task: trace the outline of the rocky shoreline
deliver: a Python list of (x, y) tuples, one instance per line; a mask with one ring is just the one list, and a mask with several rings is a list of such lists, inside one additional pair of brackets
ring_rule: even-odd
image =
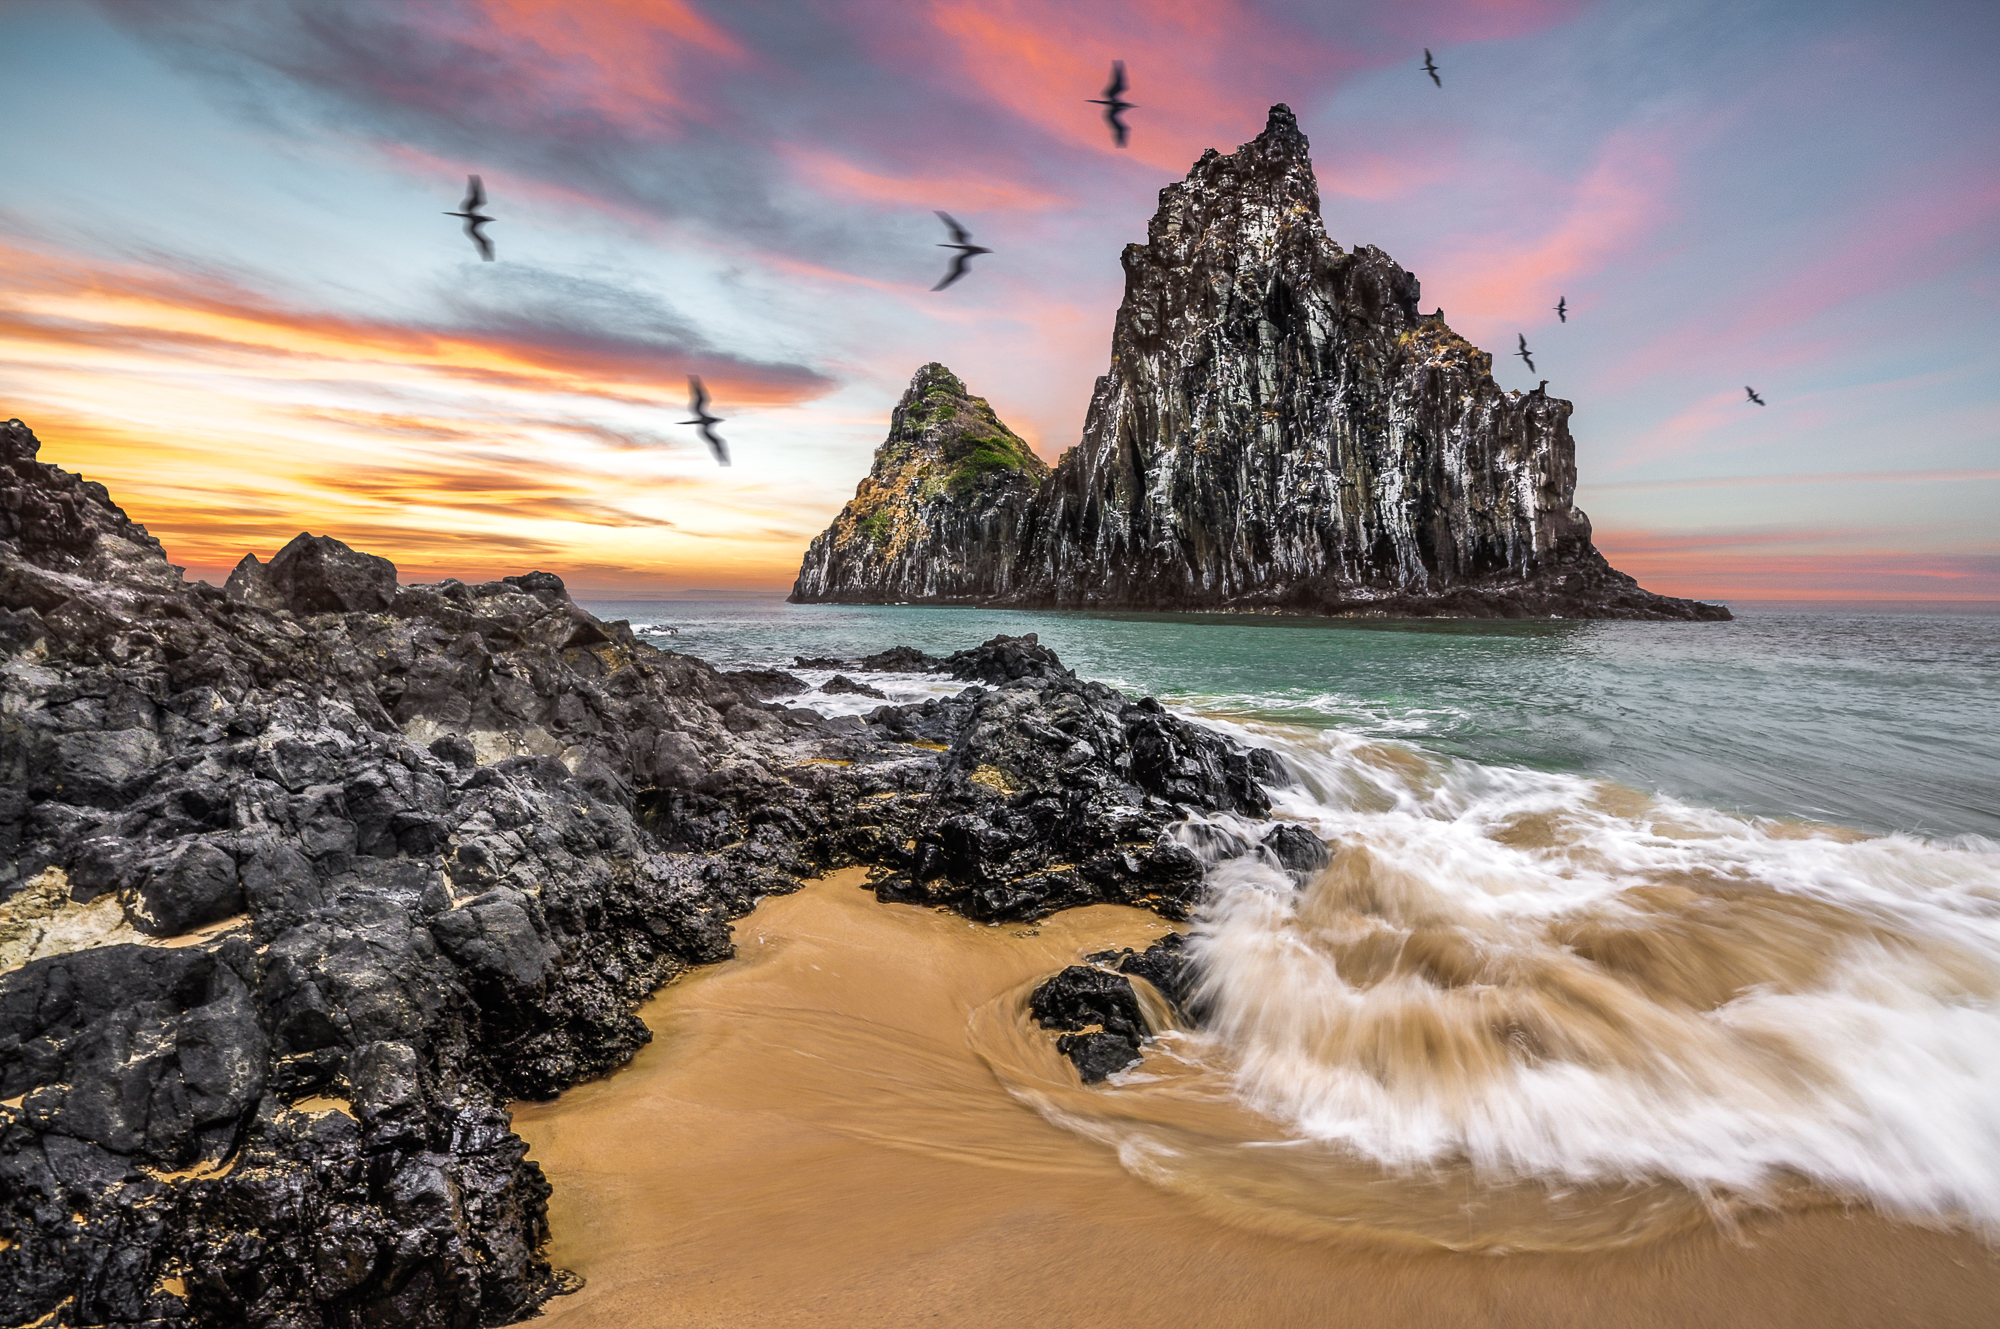
[(1185, 918), (1201, 892), (1202, 864), (1173, 831), (1192, 812), (1265, 815), (1278, 760), (1073, 674), (1033, 638), (1000, 638), (941, 660), (901, 648), (841, 669), (932, 669), (967, 684), (956, 696), (834, 719), (784, 701), (804, 687), (783, 671), (722, 672), (589, 615), (545, 572), (474, 584), (399, 585), (388, 561), (304, 534), (265, 564), (247, 556), (223, 589), (187, 581), (102, 487), (38, 461), (34, 434), (12, 420), (0, 426), (0, 1215), (0, 1312), (10, 1324), (492, 1325), (523, 1317), (566, 1282), (543, 1256), (549, 1187), (508, 1124), (509, 1099), (545, 1096), (621, 1065), (650, 1037), (633, 1008), (674, 974), (731, 954), (730, 922), (813, 873), (865, 864), (880, 896), (999, 922), (1109, 901)]

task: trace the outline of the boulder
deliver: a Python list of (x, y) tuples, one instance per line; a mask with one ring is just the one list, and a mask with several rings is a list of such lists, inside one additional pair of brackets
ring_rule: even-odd
[[(263, 579), (282, 605), (296, 614), (379, 612), (389, 610), (395, 599), (397, 587), (395, 567), (389, 560), (354, 550), (335, 538), (301, 533), (281, 549), (263, 569)], [(516, 581), (525, 582), (531, 578), (555, 579), (549, 574), (536, 573)]]

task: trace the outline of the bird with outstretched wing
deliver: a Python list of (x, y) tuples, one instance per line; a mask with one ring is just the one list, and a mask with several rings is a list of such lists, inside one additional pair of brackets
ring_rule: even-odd
[(1767, 404), (1754, 388), (1746, 385), (1747, 401), (1762, 406)]
[(702, 436), (719, 464), (726, 467), (731, 465), (727, 445), (715, 432), (713, 426), (722, 422), (723, 418), (712, 415), (707, 409), (710, 399), (699, 376), (689, 375), (691, 418), (680, 423), (697, 425)]
[(1121, 118), (1123, 111), (1137, 108), (1135, 104), (1124, 101), (1122, 95), (1128, 88), (1123, 60), (1113, 61), (1111, 78), (1101, 99), (1087, 99), (1088, 103), (1105, 106), (1104, 118), (1114, 133), (1116, 145), (1124, 149), (1128, 142), (1128, 127)]
[(495, 219), (480, 212), (485, 205), (486, 198), (481, 177), (476, 174), (469, 176), (467, 194), (460, 210), (443, 214), (463, 218), (465, 234), (472, 240), (483, 261), (493, 261), (495, 257), (494, 246), (490, 239), (479, 229)]
[(974, 255), (992, 253), (990, 249), (972, 244), (970, 234), (948, 214), (937, 210), (936, 215), (943, 221), (952, 237), (952, 242), (937, 246), (957, 250), (947, 275), (931, 289), (937, 292), (949, 286), (967, 273), (970, 260)]
[(1519, 348), (1515, 354), (1524, 361), (1531, 372), (1536, 372), (1529, 348), (1526, 346), (1524, 334), (1516, 334)]
[(1425, 59), (1422, 67), (1429, 75), (1437, 87), (1442, 88), (1439, 67), (1435, 64), (1431, 53), (1427, 47), (1424, 51)]

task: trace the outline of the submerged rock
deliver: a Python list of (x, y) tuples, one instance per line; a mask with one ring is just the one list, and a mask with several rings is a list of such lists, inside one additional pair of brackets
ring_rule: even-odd
[(301, 536), (267, 564), (248, 558), (223, 590), (187, 582), (102, 488), (38, 461), (35, 437), (17, 420), (0, 426), (0, 943), (0, 1173), (0, 1316), (7, 1322), (474, 1326), (517, 1320), (568, 1282), (544, 1260), (549, 1187), (508, 1126), (507, 1100), (543, 1096), (620, 1065), (650, 1038), (634, 1007), (675, 972), (731, 955), (731, 921), (811, 872), (865, 863), (884, 897), (940, 904), (979, 918), (1029, 918), (1076, 903), (1115, 899), (1183, 917), (1199, 894), (1202, 865), (1170, 833), (1190, 809), (1262, 815), (1276, 759), (1075, 676), (1033, 638), (1000, 638), (941, 662), (904, 647), (867, 658), (891, 670), (945, 668), (970, 684), (955, 696), (833, 720), (766, 696), (799, 680), (756, 670), (727, 675), (592, 617), (540, 571), (479, 584), (397, 585), (391, 565), (325, 536)]
[(1165, 997), (1177, 1015), (1185, 1016), (1192, 1001), (1194, 977), (1181, 934), (1170, 934), (1140, 953), (1129, 948), (1089, 955), (1085, 964), (1066, 967), (1032, 992), (1028, 1010), (1042, 1028), (1068, 1031), (1057, 1039), (1057, 1051), (1072, 1061), (1085, 1083), (1097, 1083), (1140, 1062), (1142, 1046), (1153, 1034), (1129, 977), (1142, 977)]
[(1604, 561), (1574, 500), (1576, 472), (1567, 400), (1498, 388), (1489, 356), (1450, 330), (1440, 313), (1420, 313), (1418, 280), (1373, 246), (1348, 252), (1325, 236), (1307, 143), (1288, 107), (1277, 105), (1263, 133), (1228, 157), (1209, 150), (1181, 182), (1164, 188), (1145, 243), (1125, 249), (1126, 291), (1114, 327), (1110, 373), (1097, 381), (1081, 440), (1046, 478), (1026, 463), (989, 487), (952, 497), (941, 443), (912, 434), (929, 401), (973, 401), (940, 365), (919, 371), (857, 496), (808, 550), (791, 598), (796, 602), (993, 604), (1032, 607), (1275, 611), (1342, 614), (1728, 619), (1726, 608), (1651, 594)]
[(831, 695), (858, 695), (887, 701), (887, 694), (872, 686), (854, 681), (842, 675), (838, 675), (821, 686), (819, 691)]
[(723, 672), (721, 677), (747, 696), (757, 700), (766, 700), (803, 693), (810, 690), (810, 684), (785, 671), (774, 669), (754, 669)]

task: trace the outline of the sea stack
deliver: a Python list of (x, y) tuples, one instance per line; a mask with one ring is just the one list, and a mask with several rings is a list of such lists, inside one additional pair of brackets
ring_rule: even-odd
[[(1345, 251), (1325, 235), (1306, 139), (1285, 105), (1273, 106), (1265, 131), (1228, 157), (1208, 150), (1180, 183), (1164, 188), (1145, 243), (1125, 248), (1126, 291), (1115, 322), (1110, 372), (1097, 381), (1082, 437), (1046, 478), (1024, 462), (1002, 485), (940, 505), (934, 461), (915, 484), (907, 479), (911, 409), (950, 374), (934, 364), (920, 371), (857, 498), (808, 549), (792, 598), (795, 602), (984, 604), (1023, 607), (1500, 617), (1728, 619), (1724, 607), (1655, 595), (1610, 566), (1592, 544), (1589, 520), (1573, 504), (1576, 473), (1568, 400), (1499, 388), (1490, 357), (1418, 307), (1419, 281), (1375, 247)], [(903, 534), (871, 559), (856, 534), (862, 525)]]
[(809, 548), (793, 599), (867, 604), (882, 599), (961, 603), (1007, 596), (1016, 590), (1028, 505), (1051, 469), (945, 366), (933, 362), (920, 369), (892, 414), (890, 431), (854, 498)]

